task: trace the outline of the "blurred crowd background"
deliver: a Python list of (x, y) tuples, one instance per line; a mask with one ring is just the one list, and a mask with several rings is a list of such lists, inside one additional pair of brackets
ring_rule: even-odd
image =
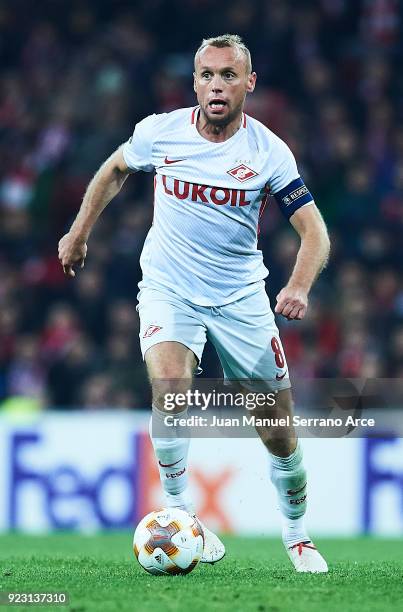
[[(148, 385), (139, 347), (136, 302), (140, 252), (152, 218), (152, 175), (140, 174), (130, 177), (120, 194), (104, 212), (90, 239), (86, 265), (73, 281), (65, 279), (57, 258), (57, 242), (73, 221), (88, 181), (103, 161), (132, 133), (135, 123), (146, 115), (196, 104), (192, 86), (193, 54), (203, 37), (229, 32), (242, 35), (251, 51), (258, 89), (248, 98), (247, 111), (287, 141), (329, 227), (333, 245), (331, 261), (313, 290), (308, 316), (300, 323), (278, 320), (292, 377), (403, 377), (403, 146), (402, 11), (399, 0), (254, 0), (177, 0), (85, 1), (63, 0), (4, 0), (0, 2), (0, 399), (4, 410), (24, 400), (40, 407), (72, 408), (145, 407), (148, 401)], [(265, 214), (259, 243), (270, 271), (268, 290), (272, 302), (289, 275), (298, 247), (297, 235), (281, 216), (273, 199)], [(221, 375), (214, 349), (207, 346), (203, 360), (204, 376)]]

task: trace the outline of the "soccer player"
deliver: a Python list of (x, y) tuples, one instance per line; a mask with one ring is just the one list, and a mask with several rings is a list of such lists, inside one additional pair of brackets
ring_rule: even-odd
[[(155, 173), (154, 217), (140, 260), (144, 278), (139, 285), (140, 342), (152, 387), (154, 419), (163, 420), (166, 413), (159, 379), (177, 379), (180, 392), (190, 388), (193, 376), (200, 363), (206, 336), (214, 343), (227, 379), (270, 380), (270, 388), (277, 393), (277, 406), (291, 415), (292, 400), (288, 370), (278, 331), (265, 289), (264, 280), (268, 273), (257, 245), (259, 222), (269, 196), (273, 195), (280, 209), (299, 235), (300, 245), (294, 268), (287, 284), (277, 296), (276, 313), (290, 320), (301, 320), (305, 315), (311, 286), (326, 263), (329, 251), (329, 241), (325, 225), (309, 191), (299, 174), (294, 157), (286, 144), (262, 124), (243, 112), (246, 94), (254, 91), (256, 80), (249, 51), (239, 36), (227, 34), (203, 41), (195, 55), (194, 84), (198, 106), (146, 117), (136, 125), (133, 135), (101, 167), (89, 185), (79, 212), (69, 232), (60, 240), (58, 255), (66, 275), (75, 277), (74, 266), (84, 266), (90, 232), (101, 211), (118, 192), (129, 174), (141, 170)], [(269, 452), (271, 464), (271, 479), (277, 490), (283, 521), (283, 543), (297, 572), (327, 572), (327, 564), (311, 541), (304, 524), (307, 478), (303, 463), (301, 446), (292, 429), (288, 436), (280, 438), (271, 428), (259, 428), (258, 432)], [(159, 437), (150, 432), (167, 505), (195, 512), (187, 488), (189, 439), (179, 437)], [(202, 561), (212, 563), (218, 561), (226, 554), (224, 546), (217, 536), (204, 526), (205, 543)]]

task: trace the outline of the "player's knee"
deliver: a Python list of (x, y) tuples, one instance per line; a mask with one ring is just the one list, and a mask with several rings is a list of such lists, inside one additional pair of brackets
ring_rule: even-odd
[(153, 398), (152, 400), (153, 406), (157, 408), (158, 410), (167, 414), (176, 414), (185, 411), (187, 407), (186, 402), (184, 406), (181, 401), (178, 402), (176, 398), (181, 395), (171, 392), (167, 392), (165, 393), (161, 393), (153, 394)]
[(187, 377), (169, 376), (152, 379), (152, 397), (153, 405), (162, 411), (172, 413), (180, 412), (185, 410), (187, 406), (187, 401), (186, 396), (191, 386), (192, 377), (190, 372)]

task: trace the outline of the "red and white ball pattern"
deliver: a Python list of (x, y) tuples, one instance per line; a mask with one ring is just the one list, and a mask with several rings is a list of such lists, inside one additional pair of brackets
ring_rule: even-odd
[(172, 508), (164, 508), (164, 509), (150, 513), (141, 520), (134, 533), (133, 544), (134, 553), (140, 564), (147, 572), (156, 575), (173, 575), (186, 574), (192, 571), (200, 561), (203, 551), (204, 538), (202, 528), (196, 518), (181, 510)]

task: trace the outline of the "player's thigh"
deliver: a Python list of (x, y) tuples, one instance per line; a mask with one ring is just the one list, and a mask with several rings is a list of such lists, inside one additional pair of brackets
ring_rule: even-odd
[(214, 344), (223, 367), (225, 377), (235, 379), (251, 379), (268, 382), (268, 388), (276, 390), (285, 389), (290, 387), (288, 368), (281, 340), (264, 286), (256, 292), (220, 309), (222, 316), (216, 316), (209, 330), (209, 336)]
[(145, 358), (148, 374), (150, 379), (159, 378), (173, 378), (177, 379), (186, 378), (191, 378), (197, 366), (197, 358), (193, 351), (183, 344), (175, 341), (163, 341), (153, 345), (145, 352)]
[(183, 302), (176, 296), (149, 289), (142, 289), (139, 295), (139, 303), (137, 309), (140, 316), (140, 341), (142, 353), (146, 364), (153, 392), (153, 402), (160, 404), (161, 397), (166, 392), (185, 392), (190, 386), (193, 374), (200, 360), (206, 340), (206, 330), (203, 322), (192, 307)]
[[(165, 410), (166, 398), (170, 398), (171, 405), (176, 395), (185, 393), (191, 388), (192, 382), (193, 374), (197, 366), (197, 359), (193, 351), (188, 348), (184, 345), (178, 342), (166, 341), (151, 346), (145, 353), (145, 360), (152, 389), (152, 397), (153, 405), (157, 407), (161, 410)], [(179, 407), (172, 412), (184, 410)]]

